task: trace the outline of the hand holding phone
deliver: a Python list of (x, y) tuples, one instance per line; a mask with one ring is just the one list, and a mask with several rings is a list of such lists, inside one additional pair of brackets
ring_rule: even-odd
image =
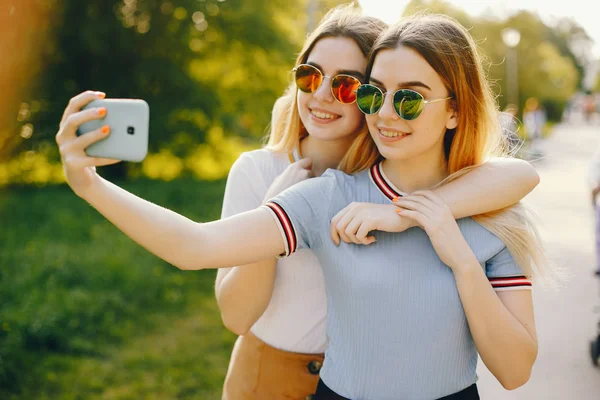
[(82, 110), (93, 108), (106, 108), (106, 114), (104, 118), (94, 120), (80, 124), (76, 134), (80, 136), (108, 125), (111, 133), (104, 139), (88, 146), (85, 151), (88, 156), (115, 159), (125, 161), (140, 162), (146, 157), (148, 148), (149, 126), (149, 106), (143, 99), (98, 99), (92, 101), (83, 107)]

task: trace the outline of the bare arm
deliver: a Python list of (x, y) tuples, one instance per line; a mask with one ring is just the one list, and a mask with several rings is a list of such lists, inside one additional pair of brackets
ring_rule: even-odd
[[(215, 286), (215, 292), (223, 323), (231, 331), (239, 335), (246, 334), (267, 308), (271, 299), (275, 281), (277, 261), (274, 257), (246, 266), (218, 270)], [(240, 197), (256, 189), (253, 187), (244, 187), (246, 182), (250, 182), (250, 175), (256, 179), (260, 171), (252, 169), (252, 165), (246, 165), (242, 168), (236, 162), (230, 173), (224, 201), (224, 205), (235, 206), (246, 205), (247, 197), (240, 201)], [(270, 186), (263, 198), (258, 199), (255, 192), (254, 202), (266, 202), (287, 188), (311, 176), (311, 159), (304, 159), (290, 165)]]
[[(446, 203), (455, 219), (458, 219), (501, 209), (517, 203), (530, 192), (534, 189), (539, 182), (539, 177), (533, 166), (527, 162), (519, 159), (497, 158), (473, 169), (452, 181), (434, 188), (431, 191)], [(374, 242), (374, 237), (367, 234), (374, 230), (380, 230), (388, 232), (401, 232), (413, 226), (415, 221), (393, 215), (399, 210), (393, 206), (368, 203), (352, 203), (338, 213), (331, 221), (331, 238), (337, 245), (342, 241), (349, 243), (368, 245)], [(395, 199), (393, 204), (401, 209), (410, 207), (419, 191), (409, 195)]]
[(487, 278), (477, 260), (473, 260), (463, 268), (454, 270), (458, 290), (476, 347), (485, 365), (506, 389), (510, 390), (520, 387), (528, 381), (537, 355), (538, 346), (535, 325), (531, 291), (527, 290), (520, 290), (501, 292), (494, 292)]
[(453, 216), (457, 219), (505, 208), (518, 202), (535, 188), (539, 182), (539, 177), (534, 167), (524, 160), (508, 158), (496, 158), (485, 163), (453, 181), (431, 190), (437, 195), (449, 206)]
[(246, 264), (275, 257), (285, 251), (285, 245), (277, 224), (266, 209), (258, 209), (217, 221), (206, 223), (196, 223), (172, 211), (142, 199), (97, 176), (98, 181), (86, 190), (82, 197), (125, 234), (152, 253), (182, 270), (194, 270), (210, 268), (220, 268)]
[(228, 219), (204, 224), (196, 223), (174, 212), (142, 199), (101, 178), (94, 169), (98, 166), (113, 164), (119, 160), (90, 157), (84, 152), (87, 147), (106, 138), (110, 133), (109, 125), (77, 137), (77, 128), (85, 122), (103, 119), (107, 112), (106, 108), (91, 108), (81, 111), (82, 107), (99, 98), (105, 98), (105, 93), (86, 91), (72, 98), (64, 111), (56, 138), (67, 183), (78, 196), (84, 199), (132, 239), (159, 257), (181, 269), (217, 268), (250, 263), (275, 257), (285, 251), (285, 245), (277, 224), (266, 209), (253, 210)]
[(218, 269), (215, 287), (215, 292), (223, 323), (227, 329), (238, 335), (243, 335), (247, 334), (256, 321), (260, 318), (270, 303), (275, 282), (277, 260), (273, 258), (246, 266), (227, 269)]
[[(517, 290), (496, 292), (459, 228), (448, 207), (439, 197), (430, 192), (424, 192), (419, 196), (415, 196), (415, 200), (409, 209), (401, 210), (401, 215), (414, 220), (426, 231), (441, 261), (451, 269), (454, 275), (458, 291), (476, 347), (483, 361), (505, 389), (513, 390), (527, 382), (537, 355), (538, 348), (534, 320), (531, 292), (521, 288), (527, 286), (528, 280), (523, 277), (512, 277), (518, 281), (512, 288)], [(514, 262), (507, 248), (503, 248), (493, 259), (488, 261), (487, 268)], [(506, 283), (502, 290), (506, 290), (510, 283)]]

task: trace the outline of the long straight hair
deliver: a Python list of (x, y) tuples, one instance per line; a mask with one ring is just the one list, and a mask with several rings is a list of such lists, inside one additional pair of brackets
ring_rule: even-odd
[[(507, 155), (507, 145), (501, 132), (498, 109), (488, 82), (474, 41), (466, 29), (455, 20), (444, 15), (422, 13), (405, 18), (388, 28), (377, 40), (369, 56), (366, 76), (369, 77), (377, 54), (382, 50), (405, 46), (418, 52), (432, 67), (440, 77), (453, 99), (449, 106), (455, 107), (458, 117), (457, 128), (445, 131), (444, 148), (448, 176), (440, 185), (455, 179), (491, 158)], [(532, 221), (531, 213), (523, 204), (519, 203), (508, 208), (475, 216), (475, 220), (503, 241), (519, 265), (528, 277), (541, 274), (546, 270), (546, 260), (538, 231)], [(356, 138), (340, 165), (340, 169), (347, 173), (354, 173), (368, 168), (379, 160), (383, 159), (369, 133), (365, 131)]]
[[(296, 60), (296, 66), (306, 62), (312, 50), (319, 40), (331, 37), (339, 37), (352, 39), (359, 47), (363, 55), (367, 57), (375, 41), (379, 35), (387, 26), (384, 22), (374, 17), (366, 16), (352, 4), (334, 7), (323, 17), (318, 26), (307, 38), (303, 47)], [(266, 148), (278, 152), (287, 152), (292, 151), (300, 139), (308, 134), (299, 117), (297, 98), (297, 88), (295, 82), (291, 82), (283, 96), (277, 99), (273, 108), (270, 132)], [(366, 131), (366, 124), (364, 124), (359, 131)]]

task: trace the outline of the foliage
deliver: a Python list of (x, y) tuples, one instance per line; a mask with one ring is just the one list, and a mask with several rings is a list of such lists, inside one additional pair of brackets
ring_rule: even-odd
[(478, 44), (485, 59), (488, 75), (494, 86), (500, 108), (504, 109), (507, 105), (506, 46), (503, 42), (501, 34), (502, 30), (509, 27), (518, 30), (522, 37), (517, 47), (519, 102), (522, 108), (527, 98), (536, 97), (546, 108), (550, 120), (559, 121), (567, 102), (581, 86), (583, 77), (582, 72), (587, 61), (581, 50), (591, 45), (591, 40), (582, 27), (570, 19), (561, 19), (553, 26), (546, 25), (537, 14), (526, 11), (519, 11), (504, 20), (490, 14), (477, 17), (473, 17), (445, 2), (438, 0), (412, 0), (405, 10), (406, 16), (423, 10), (446, 14), (456, 19), (469, 30)]
[(69, 98), (86, 89), (103, 90), (112, 98), (125, 97), (144, 98), (151, 106), (151, 130), (150, 151), (155, 152), (170, 145), (175, 137), (185, 136), (193, 143), (203, 143), (212, 127), (223, 129), (226, 134), (256, 139), (263, 136), (269, 120), (271, 105), (284, 88), (293, 57), (294, 47), (274, 16), (288, 6), (284, 0), (261, 0), (250, 3), (239, 0), (216, 1), (175, 0), (171, 1), (143, 0), (91, 0), (83, 3), (74, 1), (61, 2), (56, 12), (56, 39), (45, 46), (53, 47), (46, 52), (45, 68), (30, 99), (23, 106), (29, 110), (28, 118), (20, 122), (30, 124), (34, 131), (30, 139), (22, 143), (20, 150), (38, 151), (41, 144), (52, 142), (60, 116)]
[[(222, 336), (224, 331), (214, 305), (213, 289), (214, 273), (209, 271), (185, 272), (177, 270), (140, 247), (92, 210), (64, 186), (39, 189), (26, 187), (13, 189), (0, 195), (0, 208), (5, 229), (0, 230), (0, 354), (0, 398), (4, 398), (2, 391), (13, 394), (38, 389), (38, 383), (60, 378), (66, 367), (57, 367), (52, 361), (65, 356), (76, 369), (76, 359), (90, 359), (85, 362), (98, 364), (111, 353), (111, 348), (131, 342), (157, 328), (157, 321), (168, 324), (178, 316), (192, 313), (198, 317), (195, 309), (213, 309), (201, 323)], [(169, 183), (140, 180), (124, 187), (149, 200), (177, 211), (195, 220), (212, 220), (219, 217), (224, 181), (212, 183), (185, 180)], [(203, 339), (209, 358), (214, 339), (204, 332)], [(214, 354), (227, 360), (228, 348)], [(222, 375), (211, 385), (221, 385)], [(209, 300), (210, 307), (200, 305)], [(130, 358), (142, 357), (129, 353)], [(204, 378), (196, 377), (201, 385)], [(223, 371), (225, 364), (221, 364), (219, 371)]]

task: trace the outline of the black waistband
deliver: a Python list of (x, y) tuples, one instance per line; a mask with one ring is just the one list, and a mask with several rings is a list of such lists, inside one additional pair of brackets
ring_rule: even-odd
[[(480, 400), (476, 384), (474, 384), (459, 392), (443, 397), (437, 400)], [(325, 385), (323, 381), (319, 380), (316, 393), (313, 397), (313, 400), (352, 400), (339, 395)]]

